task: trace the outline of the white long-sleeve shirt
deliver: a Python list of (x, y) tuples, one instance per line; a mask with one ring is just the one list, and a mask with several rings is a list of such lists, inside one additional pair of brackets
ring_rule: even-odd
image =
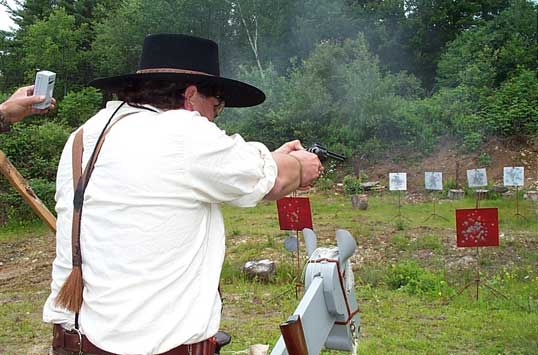
[[(81, 227), (82, 270), (84, 281), (84, 300), (79, 317), (81, 331), (97, 346), (112, 353), (152, 354), (165, 352), (181, 344), (195, 343), (213, 336), (219, 329), (221, 304), (217, 289), (225, 250), (223, 218), (219, 206), (223, 201), (246, 207), (255, 205), (273, 188), (277, 174), (276, 164), (267, 148), (259, 143), (247, 143), (239, 135), (229, 136), (197, 112), (179, 110), (154, 112), (124, 105), (116, 116), (136, 111), (117, 123), (107, 136), (85, 193)], [(43, 316), (45, 322), (61, 324), (68, 329), (74, 327), (74, 314), (54, 306), (55, 297), (71, 270), (71, 223), (73, 207), (72, 156), (73, 133), (66, 144), (58, 168), (56, 197), (57, 233), (56, 257), (53, 264), (51, 293), (45, 304)], [(84, 124), (84, 143), (83, 168), (87, 164), (101, 130), (120, 102), (109, 102), (106, 107)]]

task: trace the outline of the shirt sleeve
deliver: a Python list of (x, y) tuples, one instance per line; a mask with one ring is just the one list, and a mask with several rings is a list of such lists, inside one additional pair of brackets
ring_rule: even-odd
[(189, 161), (188, 177), (191, 183), (191, 190), (197, 200), (213, 203), (225, 202), (242, 207), (253, 207), (273, 188), (277, 175), (277, 166), (271, 154), (265, 145), (255, 142), (247, 142), (239, 135), (227, 136), (225, 132), (219, 129), (212, 123), (208, 123), (203, 135), (198, 135), (194, 138), (192, 147), (188, 153)]

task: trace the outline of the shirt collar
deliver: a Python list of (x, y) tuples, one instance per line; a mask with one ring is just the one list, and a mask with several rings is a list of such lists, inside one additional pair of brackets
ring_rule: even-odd
[[(106, 109), (109, 110), (114, 110), (118, 108), (118, 106), (122, 104), (122, 101), (119, 101), (115, 100), (113, 101), (108, 101), (106, 105)], [(159, 113), (163, 112), (162, 110), (154, 106), (147, 104), (143, 105), (140, 105)], [(128, 105), (127, 106), (126, 104), (122, 110), (133, 110), (137, 111), (138, 110), (142, 110), (142, 109)]]

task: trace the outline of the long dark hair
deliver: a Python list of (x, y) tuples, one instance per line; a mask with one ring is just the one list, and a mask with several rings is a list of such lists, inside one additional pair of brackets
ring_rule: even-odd
[(183, 83), (155, 80), (149, 80), (151, 81), (129, 83), (124, 87), (115, 92), (119, 100), (135, 105), (141, 105), (148, 104), (163, 110), (179, 109), (183, 107), (184, 101), (184, 92), (189, 83)]
[(115, 93), (118, 99), (134, 106), (148, 104), (163, 110), (169, 110), (182, 108), (184, 104), (184, 93), (186, 88), (190, 85), (195, 85), (200, 93), (205, 96), (221, 96), (223, 91), (220, 87), (208, 84), (207, 82), (202, 81), (195, 84), (186, 82), (174, 82), (158, 80), (150, 80), (143, 82), (134, 82), (128, 83), (125, 87), (118, 89)]

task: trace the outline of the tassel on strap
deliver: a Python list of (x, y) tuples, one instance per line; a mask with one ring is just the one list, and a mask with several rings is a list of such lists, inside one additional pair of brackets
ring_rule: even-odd
[(57, 306), (62, 307), (74, 313), (78, 313), (82, 305), (83, 297), (83, 282), (81, 266), (73, 266), (70, 274), (65, 282), (56, 298), (55, 303)]

